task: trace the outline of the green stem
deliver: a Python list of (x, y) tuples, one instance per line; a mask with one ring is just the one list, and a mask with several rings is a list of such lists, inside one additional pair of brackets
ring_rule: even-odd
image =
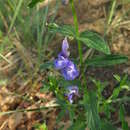
[[(73, 17), (74, 23), (76, 34), (76, 38), (80, 37), (79, 36), (79, 32), (78, 21), (76, 11), (74, 4), (74, 0), (70, 0), (70, 2), (72, 10)], [(80, 65), (82, 65), (83, 61), (82, 50), (80, 41), (77, 39), (78, 44), (78, 48), (80, 59)]]
[(112, 3), (110, 14), (108, 20), (108, 26), (109, 26), (112, 20), (112, 16), (113, 17), (116, 5), (117, 0), (116, 2), (116, 0), (113, 0)]
[(19, 12), (21, 7), (24, 0), (19, 0), (19, 2), (17, 6), (13, 17), (11, 21), (11, 23), (9, 27), (8, 34), (10, 33), (12, 29), (14, 24)]
[(7, 114), (11, 114), (21, 112), (34, 112), (32, 111), (38, 112), (42, 110), (43, 110), (47, 109), (52, 108), (60, 106), (57, 104), (55, 104), (51, 106), (45, 106), (37, 108), (31, 109), (19, 109), (5, 112), (0, 112), (0, 116), (7, 115)]
[(112, 18), (114, 14), (116, 6), (117, 1), (115, 0), (113, 0), (112, 3), (110, 10), (110, 11), (107, 23), (105, 27), (104, 34), (104, 38), (106, 36), (109, 31), (110, 25), (112, 21)]

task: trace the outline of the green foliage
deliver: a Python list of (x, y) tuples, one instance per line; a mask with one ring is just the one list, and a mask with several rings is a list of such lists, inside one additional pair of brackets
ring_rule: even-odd
[(69, 25), (62, 25), (60, 26), (54, 23), (50, 23), (49, 25), (48, 23), (48, 28), (50, 32), (54, 33), (58, 33), (63, 36), (74, 37), (75, 37), (75, 31), (73, 26)]
[(23, 0), (19, 0), (19, 2), (16, 8), (16, 10), (11, 21), (10, 27), (9, 28), (8, 33), (10, 33), (12, 29), (16, 19), (22, 6), (23, 2)]
[(87, 59), (85, 62), (88, 66), (100, 67), (111, 66), (118, 64), (124, 63), (128, 61), (128, 57), (127, 57), (123, 55), (116, 55), (110, 54), (112, 55), (98, 56), (91, 59)]
[(76, 33), (74, 27), (70, 25), (64, 25), (60, 26), (56, 24), (52, 23), (48, 25), (48, 27), (50, 31), (50, 32), (54, 33), (58, 33), (64, 36), (72, 37), (76, 39), (77, 39), (82, 42), (86, 45), (91, 48), (93, 48), (106, 54), (110, 54), (110, 52), (109, 48), (107, 44), (101, 36), (96, 33), (95, 33), (91, 31), (86, 31), (81, 33), (79, 37), (76, 36)]
[[(0, 32), (2, 32), (0, 38), (0, 52), (2, 55), (2, 52), (9, 52), (12, 48), (16, 48), (15, 47), (13, 44), (13, 39), (17, 39), (26, 49), (25, 50), (29, 48), (33, 48), (32, 51), (35, 47), (35, 54), (37, 55), (35, 61), (37, 65), (35, 66), (38, 68), (31, 70), (33, 71), (38, 70), (39, 67), (42, 61), (47, 57), (45, 54), (47, 47), (49, 42), (53, 39), (54, 35), (49, 32), (48, 31), (46, 25), (47, 18), (49, 11), (49, 4), (48, 4), (43, 8), (39, 10), (38, 8), (33, 8), (31, 9), (27, 7), (28, 1), (20, 0), (6, 0), (4, 1), (0, 1), (0, 16), (3, 16), (1, 17), (0, 18)], [(52, 22), (54, 21), (57, 11), (60, 2), (56, 1), (53, 15), (50, 18), (49, 16), (49, 21)], [(37, 2), (32, 0), (30, 3), (35, 4), (33, 3)], [(9, 34), (7, 35), (6, 36), (6, 31)], [(9, 47), (9, 51), (8, 49)]]
[[(43, 88), (40, 90), (44, 92), (48, 91), (52, 91), (56, 97), (57, 99), (57, 103), (58, 103), (60, 107), (60, 111), (57, 117), (57, 123), (58, 123), (63, 119), (64, 119), (66, 115), (69, 116), (70, 122), (71, 122), (70, 126), (67, 130), (85, 130), (86, 126), (91, 130), (116, 130), (116, 128), (109, 122), (107, 121), (109, 120), (111, 116), (111, 112), (115, 112), (115, 108), (113, 106), (113, 102), (118, 102), (122, 103), (121, 100), (125, 100), (129, 98), (127, 96), (123, 97), (123, 96), (119, 98), (119, 95), (122, 90), (126, 90), (129, 91), (130, 89), (128, 84), (127, 83), (127, 75), (122, 78), (121, 78), (117, 75), (114, 76), (115, 78), (118, 82), (118, 84), (113, 91), (110, 97), (107, 100), (102, 94), (103, 92), (108, 83), (103, 83), (98, 80), (92, 79), (92, 80), (96, 87), (95, 92), (94, 90), (88, 91), (86, 87), (86, 84), (83, 84), (82, 79), (78, 80), (71, 81), (67, 81), (62, 78), (58, 78), (58, 76), (54, 74), (50, 73), (52, 74), (48, 77), (48, 83), (44, 82), (43, 83)], [(73, 38), (73, 39), (77, 40), (80, 59), (80, 64), (82, 67), (82, 52), (81, 45), (82, 43), (86, 45), (88, 47), (96, 50), (105, 54), (105, 55), (92, 58), (85, 61), (86, 66), (84, 67), (91, 66), (97, 67), (112, 66), (118, 64), (124, 63), (128, 61), (128, 59), (126, 56), (120, 55), (111, 54), (109, 47), (105, 40), (98, 34), (94, 32), (90, 31), (86, 31), (79, 33), (78, 26), (78, 21), (76, 13), (76, 10), (74, 6), (74, 0), (71, 0), (70, 2), (72, 9), (73, 16), (74, 22), (74, 26), (70, 25), (58, 25), (53, 22), (51, 22), (47, 25), (49, 32), (50, 32), (54, 35), (57, 33), (65, 37)], [(80, 93), (83, 93), (78, 97), (81, 98), (72, 104), (71, 105), (65, 97), (66, 88), (67, 86), (71, 86), (76, 84), (79, 88)], [(124, 118), (124, 111), (121, 107), (120, 110), (120, 119), (122, 123), (122, 129), (127, 130), (127, 126), (125, 121)], [(53, 68), (53, 61), (51, 62), (47, 62), (41, 65), (40, 69), (44, 71), (44, 70)], [(34, 7), (41, 0), (32, 0), (32, 1), (29, 6)], [(112, 19), (113, 14), (114, 15), (113, 10), (112, 10), (109, 17), (108, 24), (110, 24)], [(107, 117), (100, 118), (100, 112), (104, 114)], [(40, 29), (40, 25), (37, 29), (39, 35)], [(37, 43), (41, 43), (40, 39)], [(62, 125), (60, 129), (64, 129)], [(84, 72), (83, 75), (85, 75)], [(85, 79), (85, 77), (82, 78)], [(117, 107), (119, 107), (118, 104)], [(82, 68), (81, 71), (82, 73)]]
[(116, 75), (113, 75), (115, 79), (119, 82), (121, 81), (121, 77), (119, 75), (115, 74)]
[(127, 80), (128, 78), (126, 74), (121, 80), (119, 84), (119, 86), (118, 86), (114, 89), (112, 94), (109, 98), (108, 101), (116, 99), (121, 91), (125, 89), (129, 91), (130, 89), (129, 85), (127, 85)]
[[(108, 84), (108, 82), (106, 82), (102, 83), (101, 81), (91, 78), (96, 87), (96, 91), (92, 91), (88, 92), (84, 89), (83, 97), (83, 101), (81, 100), (76, 104), (69, 104), (68, 102), (64, 97), (65, 88), (68, 86), (74, 85), (78, 85), (80, 92), (82, 92), (82, 87), (81, 82), (80, 80), (68, 81), (64, 80), (63, 78), (59, 78), (53, 77), (54, 75), (49, 77), (49, 83), (47, 86), (44, 82), (44, 85), (43, 90), (47, 88), (47, 91), (50, 90), (48, 91), (52, 90), (55, 94), (57, 98), (57, 102), (60, 106), (61, 111), (60, 112), (57, 117), (57, 123), (59, 123), (63, 118), (64, 120), (65, 114), (66, 116), (67, 112), (70, 118), (71, 124), (68, 130), (74, 130), (77, 128), (83, 130), (85, 130), (86, 126), (91, 130), (109, 130), (110, 127), (112, 130), (116, 130), (116, 129), (112, 124), (108, 122), (108, 118), (109, 120), (111, 116), (111, 112), (114, 112), (115, 110), (112, 104), (112, 103), (119, 102), (121, 103), (124, 102), (128, 101), (130, 99), (127, 97), (123, 97), (122, 95), (121, 99), (118, 99), (118, 97), (121, 91), (125, 89), (128, 90), (129, 90), (129, 84), (127, 76), (125, 76), (122, 78), (118, 75), (114, 75), (115, 79), (119, 82), (112, 94), (108, 99), (105, 99), (102, 94), (103, 91)], [(117, 61), (121, 63), (122, 61), (123, 63), (123, 57), (125, 60), (125, 56), (114, 55), (115, 57), (112, 59), (112, 54), (109, 59), (108, 57), (108, 62), (107, 64), (112, 65), (116, 64), (116, 57), (118, 57)], [(44, 70), (52, 67), (53, 63), (49, 62), (51, 63), (46, 62), (40, 68)], [(99, 112), (103, 113), (106, 115), (105, 122), (100, 119)], [(79, 108), (82, 108), (82, 111), (77, 114), (76, 115), (76, 110), (77, 112)], [(105, 61), (100, 60), (102, 63), (105, 62)], [(110, 61), (113, 60), (113, 61), (111, 64)], [(64, 126), (61, 127), (61, 128), (62, 129)], [(106, 59), (104, 58), (107, 62), (106, 57)], [(84, 117), (85, 115), (86, 119)], [(125, 122), (124, 126), (126, 124)], [(83, 123), (78, 123), (81, 122)], [(114, 59), (115, 58), (115, 62)]]
[(120, 120), (122, 124), (122, 129), (125, 130), (129, 130), (128, 125), (128, 124), (125, 120), (125, 109), (123, 105), (120, 106), (119, 114)]
[(85, 130), (86, 128), (86, 126), (84, 122), (79, 120), (77, 120), (66, 130)]
[(118, 129), (111, 124), (111, 123), (104, 121), (102, 121), (101, 126), (102, 130), (116, 130)]
[(40, 65), (40, 70), (43, 71), (47, 69), (50, 69), (54, 67), (53, 62), (55, 61), (50, 61), (46, 62)]
[(63, 108), (65, 107), (60, 107), (62, 108), (60, 112), (59, 112), (56, 120), (57, 124), (63, 119), (66, 113), (66, 109)]
[(89, 129), (92, 130), (101, 130), (101, 124), (99, 114), (98, 115), (97, 100), (96, 93), (93, 91), (89, 92), (84, 94), (84, 105), (86, 113), (87, 124)]
[[(96, 80), (92, 78), (91, 79), (96, 86), (96, 91), (98, 99), (97, 101), (98, 105), (98, 111), (105, 114), (107, 118), (107, 120), (110, 119), (111, 115), (111, 112), (115, 112), (116, 110), (113, 105), (113, 103), (117, 103), (121, 104), (125, 102), (130, 101), (130, 97), (127, 97), (129, 96), (123, 94), (119, 96), (120, 93), (123, 92), (125, 93), (126, 90), (126, 92), (130, 91), (129, 86), (129, 81), (127, 75), (125, 75), (122, 79), (119, 75), (115, 75), (113, 76), (117, 78), (116, 79), (118, 83), (118, 84), (113, 91), (113, 92), (109, 98), (108, 99), (104, 99), (106, 98), (102, 95), (102, 93), (106, 86), (108, 86), (108, 82), (101, 83), (101, 81), (97, 80)], [(118, 107), (120, 106), (118, 105), (117, 105)]]
[(44, 85), (40, 88), (40, 92), (49, 92), (50, 88), (50, 84), (49, 84), (44, 81), (43, 84)]
[(91, 48), (93, 48), (106, 54), (110, 54), (111, 53), (109, 47), (102, 37), (96, 33), (91, 31), (85, 31), (81, 33), (79, 38), (78, 39), (84, 43), (86, 45)]
[[(39, 3), (45, 0), (31, 0), (28, 6), (33, 9), (27, 8), (28, 1), (19, 0), (9, 0), (7, 1), (0, 1), (0, 12), (9, 26), (7, 30), (0, 16), (0, 39), (2, 39), (2, 45), (0, 45), (0, 57), (2, 57), (1, 53), (5, 52), (4, 48), (8, 47), (10, 45), (9, 50), (13, 47), (11, 39), (8, 37), (14, 38), (19, 37), (23, 45), (28, 48), (29, 44), (30, 45), (37, 49), (38, 64), (40, 65), (40, 71), (44, 72), (49, 69), (50, 73), (46, 79), (44, 77), (43, 85), (40, 90), (40, 92), (48, 92), (52, 91), (54, 96), (57, 98), (58, 108), (60, 105), (60, 111), (57, 117), (57, 124), (63, 119), (67, 116), (70, 120), (70, 126), (67, 130), (83, 130), (87, 127), (91, 130), (116, 130), (116, 129), (109, 120), (111, 116), (111, 112), (115, 112), (115, 107), (114, 109), (113, 103), (118, 103), (117, 108), (121, 104), (119, 115), (123, 130), (128, 130), (128, 125), (125, 119), (125, 110), (123, 105), (122, 107), (122, 103), (130, 101), (130, 97), (123, 93), (130, 91), (130, 81), (129, 83), (127, 75), (122, 78), (118, 75), (114, 75), (114, 76), (118, 83), (115, 87), (111, 95), (106, 100), (102, 93), (109, 82), (105, 82), (103, 84), (100, 80), (91, 79), (96, 87), (91, 89), (91, 91), (87, 89), (86, 84), (83, 80), (86, 80), (86, 74), (82, 70), (89, 66), (99, 67), (110, 66), (127, 62), (128, 58), (122, 55), (115, 55), (111, 54), (109, 47), (105, 40), (98, 34), (94, 32), (90, 31), (86, 31), (79, 33), (78, 27), (78, 23), (76, 13), (74, 6), (73, 0), (71, 0), (73, 14), (74, 16), (74, 26), (70, 25), (58, 25), (54, 23), (54, 21), (58, 7), (58, 0), (56, 2), (56, 6), (54, 9), (54, 16), (48, 18), (49, 10), (49, 5), (42, 9), (36, 8), (32, 8)], [(45, 61), (47, 56), (45, 55), (45, 51), (47, 48), (48, 43), (52, 40), (56, 33), (58, 33), (62, 36), (72, 38), (77, 40), (79, 50), (81, 53), (79, 53), (81, 57), (82, 51), (80, 43), (85, 45), (89, 48), (94, 49), (105, 54), (95, 57), (88, 58), (84, 63), (80, 64), (81, 66), (80, 70), (81, 78), (71, 81), (67, 81), (62, 78), (59, 78), (59, 75), (53, 71), (54, 67), (53, 65), (53, 61), (44, 62), (42, 65), (40, 61)], [(79, 86), (79, 96), (75, 97), (76, 99), (73, 104), (70, 104), (65, 95), (66, 87), (74, 85)], [(46, 130), (48, 129), (45, 123), (41, 124), (37, 124), (35, 128), (38, 130), (42, 129)], [(27, 110), (29, 111), (36, 111), (48, 109), (49, 108), (44, 107), (40, 109)], [(112, 20), (113, 13), (111, 13), (110, 19), (108, 23), (110, 24)], [(17, 110), (16, 112), (28, 112), (25, 110)], [(3, 113), (9, 114), (14, 113), (13, 111)], [(100, 118), (100, 113), (104, 114), (104, 117)], [(47, 25), (47, 21), (51, 22)], [(6, 34), (8, 31), (9, 37)], [(121, 91), (123, 94), (120, 96)], [(50, 53), (54, 53), (51, 50)]]
[(33, 127), (35, 127), (35, 130), (48, 130), (48, 129), (45, 123), (41, 124), (37, 124)]
[(81, 81), (77, 79), (78, 80), (74, 80), (70, 81), (72, 80), (68, 81), (67, 81), (62, 78), (60, 78), (59, 85), (60, 86), (66, 88), (64, 87), (73, 86), (78, 86), (80, 89), (81, 85)]
[(45, 1), (43, 0), (31, 0), (31, 1), (28, 6), (31, 8), (35, 7), (34, 6), (40, 2)]

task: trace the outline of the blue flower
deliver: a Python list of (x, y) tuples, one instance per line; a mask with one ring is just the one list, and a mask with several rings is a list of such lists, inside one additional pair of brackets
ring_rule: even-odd
[(61, 72), (63, 76), (65, 79), (66, 80), (73, 80), (77, 77), (79, 76), (79, 71), (77, 69), (76, 65), (71, 61), (69, 61), (66, 66), (66, 67), (61, 70)]
[[(66, 80), (73, 80), (77, 77), (79, 76), (79, 72), (75, 64), (70, 60), (69, 59), (70, 52), (68, 51), (69, 47), (69, 45), (66, 37), (63, 41), (62, 46), (62, 51), (58, 54), (58, 58), (56, 60), (55, 58), (54, 64), (55, 68), (61, 71), (61, 73), (65, 79)], [(74, 95), (78, 96), (78, 87), (76, 86), (69, 86), (68, 88), (67, 86), (67, 91), (68, 91), (65, 95), (67, 96), (70, 103), (73, 103), (73, 99)]]
[(68, 62), (70, 61), (61, 54), (59, 54), (57, 59), (54, 61), (54, 65), (56, 69), (62, 69), (67, 66)]
[(62, 46), (62, 50), (59, 54), (57, 59), (54, 61), (54, 65), (56, 69), (62, 69), (67, 66), (68, 61), (69, 63), (68, 57), (70, 53), (68, 50), (69, 48), (68, 42), (66, 37), (63, 41)]
[(72, 105), (73, 101), (73, 97), (75, 96), (79, 96), (78, 91), (78, 87), (76, 86), (69, 86), (67, 89), (68, 91), (66, 95), (68, 98), (68, 100)]
[(68, 52), (69, 46), (66, 36), (64, 40), (63, 39), (62, 48), (62, 53), (64, 57), (68, 58), (70, 54), (69, 50)]
[(69, 45), (66, 37), (63, 41), (62, 46), (62, 50), (59, 54), (57, 59), (54, 61), (54, 65), (56, 69), (61, 70), (61, 73), (65, 79), (66, 80), (74, 80), (77, 76), (78, 78), (79, 72), (77, 69), (76, 65), (70, 60), (69, 59), (70, 52), (68, 51), (69, 47)]

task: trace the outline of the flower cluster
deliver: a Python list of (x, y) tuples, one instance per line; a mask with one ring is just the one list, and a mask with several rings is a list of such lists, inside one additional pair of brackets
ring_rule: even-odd
[[(68, 51), (69, 47), (68, 42), (66, 37), (63, 41), (62, 46), (62, 51), (58, 54), (58, 58), (56, 59), (55, 59), (54, 63), (55, 69), (60, 70), (61, 73), (65, 80), (73, 80), (78, 77), (79, 73), (79, 72), (76, 66), (69, 58), (70, 52)], [(70, 86), (66, 89), (68, 89), (68, 93), (65, 95), (67, 96), (69, 101), (71, 102), (69, 103), (73, 103), (73, 97), (74, 95), (78, 95), (78, 87), (76, 86)]]

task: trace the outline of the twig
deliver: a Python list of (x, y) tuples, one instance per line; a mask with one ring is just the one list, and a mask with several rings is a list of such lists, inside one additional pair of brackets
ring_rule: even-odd
[(30, 112), (34, 111), (39, 112), (39, 111), (51, 108), (58, 107), (60, 105), (58, 104), (54, 103), (56, 104), (49, 104), (45, 106), (37, 108), (31, 109), (19, 109), (5, 112), (0, 112), (0, 116), (11, 114), (19, 112)]
[(11, 62), (4, 56), (0, 53), (0, 57), (2, 57), (7, 63), (11, 64)]

